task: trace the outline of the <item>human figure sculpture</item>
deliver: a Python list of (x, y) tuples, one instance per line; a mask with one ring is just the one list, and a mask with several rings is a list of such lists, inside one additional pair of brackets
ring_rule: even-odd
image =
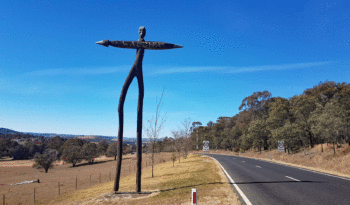
[(182, 48), (182, 46), (167, 43), (150, 41), (146, 42), (144, 38), (146, 34), (146, 28), (141, 26), (139, 29), (139, 37), (140, 37), (138, 41), (111, 41), (107, 40), (96, 42), (96, 43), (107, 47), (110, 45), (115, 47), (136, 49), (136, 58), (134, 63), (124, 83), (119, 100), (118, 113), (119, 120), (118, 139), (119, 144), (118, 145), (117, 160), (116, 175), (114, 187), (114, 191), (117, 192), (119, 189), (120, 175), (122, 159), (123, 130), (123, 109), (127, 91), (134, 77), (136, 77), (138, 81), (139, 94), (138, 97), (137, 122), (137, 138), (136, 142), (137, 150), (137, 162), (136, 185), (136, 192), (141, 193), (141, 183), (142, 149), (142, 112), (143, 108), (144, 88), (142, 68), (142, 62), (144, 54), (144, 49), (160, 50), (176, 48)]

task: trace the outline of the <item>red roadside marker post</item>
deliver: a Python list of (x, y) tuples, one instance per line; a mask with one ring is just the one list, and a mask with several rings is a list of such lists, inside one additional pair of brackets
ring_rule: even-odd
[(192, 200), (191, 204), (193, 205), (197, 205), (197, 189), (193, 188), (192, 189)]

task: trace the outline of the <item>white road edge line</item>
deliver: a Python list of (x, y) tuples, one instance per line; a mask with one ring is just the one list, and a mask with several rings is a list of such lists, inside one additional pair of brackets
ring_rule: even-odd
[(230, 181), (234, 186), (243, 199), (245, 201), (246, 205), (252, 205), (252, 204), (246, 196), (241, 190), (235, 183), (233, 180), (222, 166), (215, 158), (211, 157), (213, 159), (217, 161), (220, 165), (222, 169), (225, 173), (227, 177), (228, 177)]
[(286, 176), (286, 177), (296, 181), (301, 181), (288, 176)]
[[(270, 161), (261, 160), (259, 159), (254, 159), (257, 160), (264, 162), (267, 162), (279, 165), (286, 166), (293, 168), (296, 168), (302, 170), (316, 173), (329, 176), (332, 177), (338, 178), (346, 180), (350, 180), (349, 178), (346, 178), (338, 176), (325, 173), (312, 170), (307, 169), (294, 166), (291, 166), (286, 164), (278, 163)], [(249, 158), (247, 157), (242, 157), (245, 158)], [(249, 159), (253, 159), (255, 158), (251, 158)]]
[(261, 167), (256, 165), (256, 167), (261, 168)]

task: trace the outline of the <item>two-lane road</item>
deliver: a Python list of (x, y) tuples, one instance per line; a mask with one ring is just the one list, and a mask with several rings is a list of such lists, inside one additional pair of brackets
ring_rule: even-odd
[(246, 203), (255, 205), (260, 204), (279, 204), (309, 204), (338, 204), (350, 204), (350, 179), (343, 178), (312, 171), (302, 169), (285, 165), (254, 159), (235, 156), (208, 154), (204, 154), (217, 160), (221, 165), (228, 177), (232, 179), (232, 186), (235, 190)]

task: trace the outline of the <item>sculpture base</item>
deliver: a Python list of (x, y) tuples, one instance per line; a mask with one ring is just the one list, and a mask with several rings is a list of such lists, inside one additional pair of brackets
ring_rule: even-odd
[(114, 192), (114, 194), (152, 194), (152, 192)]
[(102, 194), (102, 195), (96, 198), (95, 197), (96, 202), (104, 202), (102, 201), (108, 202), (112, 202), (115, 200), (121, 200), (119, 199), (126, 200), (131, 200), (145, 198), (151, 197), (156, 195), (160, 193), (160, 190), (149, 190), (151, 191), (141, 192), (114, 192)]

